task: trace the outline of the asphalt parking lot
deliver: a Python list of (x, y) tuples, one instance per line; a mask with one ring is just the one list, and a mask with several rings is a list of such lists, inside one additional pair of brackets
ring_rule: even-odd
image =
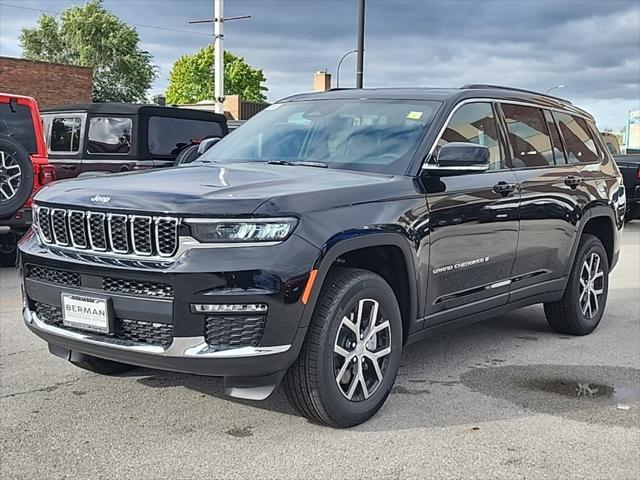
[(221, 379), (139, 369), (120, 377), (103, 377), (83, 371), (49, 354), (45, 343), (28, 332), (21, 319), (19, 285), (15, 269), (0, 269), (0, 478), (26, 478), (350, 478), (558, 478), (637, 479), (640, 472), (640, 221), (626, 226), (621, 260), (613, 274), (606, 315), (597, 331), (588, 337), (573, 338), (553, 333), (547, 328), (541, 306), (531, 307), (407, 347), (393, 393), (376, 417), (364, 425), (348, 430), (334, 430), (317, 426), (294, 413), (280, 388), (265, 402), (236, 401), (224, 397)]

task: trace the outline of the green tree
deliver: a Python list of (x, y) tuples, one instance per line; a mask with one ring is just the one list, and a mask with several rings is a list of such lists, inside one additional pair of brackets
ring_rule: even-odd
[(64, 10), (59, 21), (53, 16), (44, 14), (40, 16), (37, 27), (23, 29), (20, 35), (20, 42), (23, 49), (23, 57), (28, 59), (71, 64), (93, 68), (93, 100), (103, 102), (107, 101), (124, 102), (144, 102), (147, 92), (157, 75), (157, 67), (151, 64), (152, 56), (139, 47), (139, 37), (135, 29), (104, 8), (101, 0), (91, 0), (82, 6), (72, 6)]
[[(183, 55), (174, 63), (169, 76), (169, 83), (166, 93), (166, 99), (168, 103), (178, 104), (187, 103), (195, 103), (199, 101), (214, 98), (214, 61), (214, 47), (210, 45), (201, 49), (192, 55)], [(224, 78), (225, 95), (241, 95), (244, 100), (261, 102), (266, 100), (264, 93), (267, 89), (262, 83), (266, 81), (262, 70), (253, 68), (245, 62), (244, 58), (239, 57), (228, 51), (224, 51), (224, 58), (225, 67)]]

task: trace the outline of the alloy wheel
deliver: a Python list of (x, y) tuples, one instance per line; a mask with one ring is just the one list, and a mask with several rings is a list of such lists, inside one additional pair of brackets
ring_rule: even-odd
[(10, 200), (15, 197), (19, 190), (21, 179), (21, 169), (17, 161), (14, 156), (4, 151), (0, 151), (0, 203), (8, 202)]
[(579, 302), (581, 311), (585, 318), (589, 319), (593, 318), (598, 314), (600, 307), (600, 298), (604, 292), (604, 272), (602, 268), (601, 256), (597, 253), (593, 252), (585, 259), (580, 273)]
[(334, 369), (336, 382), (341, 393), (350, 401), (361, 401), (370, 398), (376, 391), (382, 382), (387, 369), (391, 351), (391, 326), (389, 321), (382, 316), (379, 302), (372, 299), (362, 299), (350, 309), (342, 319), (337, 333), (334, 348)]

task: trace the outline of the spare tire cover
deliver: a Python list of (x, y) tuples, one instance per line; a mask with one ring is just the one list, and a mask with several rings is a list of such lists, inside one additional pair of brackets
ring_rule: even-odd
[(23, 206), (28, 199), (33, 189), (33, 166), (29, 155), (23, 147), (16, 142), (5, 137), (0, 137), (0, 218), (6, 218), (11, 216)]

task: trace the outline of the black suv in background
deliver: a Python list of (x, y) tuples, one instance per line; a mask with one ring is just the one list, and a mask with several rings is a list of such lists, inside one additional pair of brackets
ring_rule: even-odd
[(265, 399), (282, 380), (292, 404), (309, 419), (342, 428), (368, 420), (381, 406), (392, 388), (404, 345), (441, 331), (542, 302), (550, 327), (565, 334), (584, 335), (594, 330), (604, 314), (610, 271), (618, 260), (625, 199), (621, 176), (590, 115), (566, 101), (537, 93), (500, 87), (471, 85), (456, 89), (401, 89), (341, 90), (293, 96), (268, 107), (189, 165), (177, 168), (61, 182), (38, 193), (36, 227), (20, 244), (20, 267), (24, 281), (24, 320), (29, 329), (49, 343), (51, 352), (89, 370), (110, 375), (140, 366), (223, 377), (227, 394), (248, 399)]
[(187, 149), (197, 148), (197, 144), (206, 138), (225, 136), (228, 132), (225, 115), (205, 111), (150, 105), (119, 103), (91, 103), (87, 104), (74, 104), (48, 108), (41, 111), (45, 138), (48, 149), (49, 162), (56, 167), (57, 179), (72, 178), (88, 172), (114, 173), (135, 170), (173, 166), (178, 155)]

